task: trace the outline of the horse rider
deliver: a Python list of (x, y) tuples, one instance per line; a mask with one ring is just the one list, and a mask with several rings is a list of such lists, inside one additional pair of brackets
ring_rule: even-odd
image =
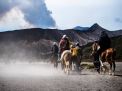
[(67, 35), (63, 35), (59, 43), (59, 52), (61, 55), (63, 51), (66, 50), (70, 50), (70, 46), (69, 37), (68, 39)]
[(58, 54), (59, 49), (57, 43), (55, 42), (53, 42), (52, 49), (51, 47), (53, 61), (55, 61), (54, 64), (55, 62), (57, 67)]
[(81, 61), (82, 57), (82, 49), (79, 43), (79, 42), (76, 43), (76, 47), (78, 50), (78, 55)]
[(99, 68), (100, 64), (99, 60), (97, 60), (97, 56), (100, 56), (98, 55), (97, 54), (98, 49), (99, 50), (98, 48), (99, 44), (98, 46), (98, 41), (94, 41), (93, 46), (92, 44), (92, 48), (93, 50), (91, 56), (92, 54), (94, 59), (93, 60), (94, 65), (98, 72), (99, 72)]
[(60, 40), (59, 45), (59, 49), (58, 60), (62, 62), (61, 64), (62, 66), (62, 70), (64, 67), (64, 61), (61, 61), (61, 53), (62, 55), (63, 51), (68, 50), (70, 50), (70, 46), (69, 37), (68, 39), (67, 35), (63, 35), (61, 39)]
[(77, 42), (75, 47), (77, 50), (77, 69), (80, 70), (80, 65), (82, 57), (82, 49), (79, 43), (80, 42)]
[(102, 31), (99, 39), (98, 44), (100, 47), (100, 48), (97, 52), (96, 60), (98, 61), (98, 65), (97, 63), (98, 67), (98, 72), (100, 72), (100, 65), (99, 56), (100, 56), (102, 52), (111, 47), (111, 41), (108, 35), (105, 31)]

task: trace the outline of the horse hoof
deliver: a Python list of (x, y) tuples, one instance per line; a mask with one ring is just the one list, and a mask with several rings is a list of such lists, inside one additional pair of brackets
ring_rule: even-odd
[(102, 74), (103, 73), (97, 72), (98, 74)]
[(112, 73), (112, 76), (116, 75), (114, 74), (116, 73)]
[(109, 75), (112, 75), (112, 73), (109, 73)]
[(68, 70), (67, 75), (69, 75), (69, 71)]

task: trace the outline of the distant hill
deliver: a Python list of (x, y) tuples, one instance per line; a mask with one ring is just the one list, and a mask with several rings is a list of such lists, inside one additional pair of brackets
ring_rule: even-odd
[(90, 28), (89, 27), (85, 27), (77, 26), (72, 29), (77, 30), (86, 31)]
[[(31, 57), (35, 57), (35, 56), (40, 58), (41, 53), (45, 53), (50, 52), (51, 48), (51, 46), (54, 41), (58, 43), (63, 35), (65, 34), (69, 37), (70, 41), (75, 42), (79, 41), (81, 45), (85, 45), (98, 39), (100, 35), (101, 31), (106, 31), (110, 37), (116, 37), (122, 35), (122, 30), (114, 31), (109, 31), (103, 28), (99, 25), (96, 23), (89, 28), (85, 31), (70, 29), (65, 30), (51, 29), (45, 29), (37, 28), (25, 29), (9, 31), (4, 32), (0, 32), (0, 57), (3, 58), (18, 58)], [(115, 40), (117, 41), (116, 38)]]

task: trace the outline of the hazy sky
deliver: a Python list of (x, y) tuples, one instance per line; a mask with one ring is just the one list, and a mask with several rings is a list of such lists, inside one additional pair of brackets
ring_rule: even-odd
[(81, 26), (85, 27), (90, 26), (95, 23), (97, 23), (103, 27), (108, 29), (111, 30), (122, 29), (122, 0), (46, 0), (47, 6), (47, 8), (51, 10), (53, 12), (52, 15), (55, 20), (58, 27), (61, 28), (71, 28), (78, 25)]
[(40, 27), (47, 28), (45, 27), (52, 28), (56, 28), (63, 29), (72, 28), (76, 26), (89, 27), (95, 23), (97, 23), (103, 27), (109, 30), (115, 30), (122, 29), (122, 0), (0, 0), (0, 31), (3, 31), (17, 29), (35, 27)]

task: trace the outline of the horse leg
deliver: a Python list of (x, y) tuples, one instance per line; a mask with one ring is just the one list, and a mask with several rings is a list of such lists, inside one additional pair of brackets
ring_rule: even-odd
[(56, 69), (58, 66), (58, 62), (56, 60)]
[(112, 73), (112, 62), (108, 62), (110, 65), (109, 75), (113, 74)]
[(75, 72), (76, 68), (76, 64), (75, 57), (73, 56), (71, 61), (72, 63), (72, 70), (74, 70)]
[(78, 59), (77, 56), (75, 62), (76, 60), (76, 71), (79, 71)]
[(75, 70), (78, 71), (79, 71), (79, 66), (80, 68), (79, 64), (79, 61), (77, 56), (75, 56)]
[(72, 70), (72, 60), (70, 60), (70, 70)]
[(116, 53), (116, 49), (113, 49), (113, 53), (112, 57), (113, 61), (113, 72), (115, 72), (116, 64), (115, 65)]
[(115, 61), (112, 61), (113, 65), (113, 68), (112, 73), (113, 71), (112, 75), (114, 75), (116, 66)]
[(56, 60), (54, 63), (54, 68), (57, 68), (58, 66), (58, 64)]
[(67, 73), (69, 76), (70, 72), (70, 64), (69, 62), (68, 67)]
[(55, 61), (54, 63), (54, 68), (56, 68)]
[(55, 62), (55, 66), (57, 69), (58, 65), (58, 57), (56, 57)]
[(97, 70), (97, 71), (100, 75), (101, 67), (100, 60), (101, 60), (99, 55), (100, 54), (96, 53), (94, 58), (95, 60), (95, 66)]
[(62, 71), (65, 67), (63, 66), (65, 66), (64, 64), (64, 60), (61, 61), (61, 65)]
[(54, 59), (54, 68), (56, 68), (56, 59), (54, 57), (53, 61)]
[(67, 66), (65, 61), (65, 64), (63, 66), (64, 73), (66, 73), (67, 69)]
[(66, 69), (65, 70), (68, 75), (69, 75), (70, 68), (70, 64), (68, 60), (67, 60), (65, 64), (66, 64)]
[(78, 71), (80, 71), (81, 67), (80, 65), (81, 61), (80, 62), (80, 57), (78, 55), (77, 59), (78, 63)]

